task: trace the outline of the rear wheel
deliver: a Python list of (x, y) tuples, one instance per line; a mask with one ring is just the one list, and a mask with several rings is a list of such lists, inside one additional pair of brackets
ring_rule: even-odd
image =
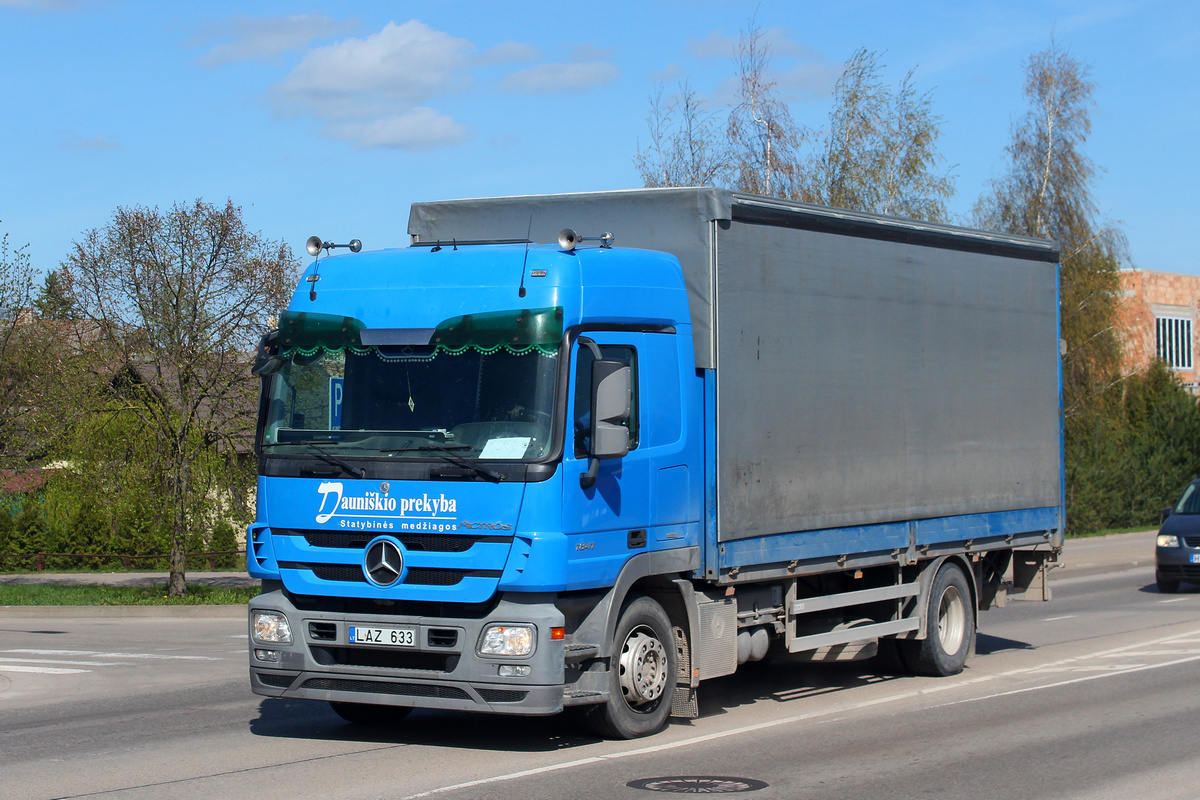
[(945, 563), (939, 569), (932, 582), (927, 609), (927, 637), (923, 640), (908, 640), (900, 641), (906, 663), (914, 673), (921, 675), (944, 676), (956, 674), (962, 670), (973, 645), (975, 634), (975, 622), (970, 603), (971, 594), (967, 580), (961, 569), (955, 564)]
[(584, 723), (595, 733), (605, 738), (630, 739), (653, 734), (665, 725), (669, 716), (676, 678), (676, 654), (670, 621), (660, 604), (647, 597), (636, 597), (624, 608), (616, 629), (613, 653), (610, 660), (608, 684), (609, 699), (607, 703), (588, 707), (583, 712)]
[(398, 722), (408, 715), (412, 709), (408, 707), (330, 701), (330, 705), (333, 711), (346, 721), (363, 725), (384, 725)]

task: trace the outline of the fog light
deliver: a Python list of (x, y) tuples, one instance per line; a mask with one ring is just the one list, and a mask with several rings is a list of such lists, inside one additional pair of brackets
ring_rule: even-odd
[(479, 655), (506, 656), (526, 656), (533, 652), (534, 637), (533, 628), (527, 625), (492, 625), (485, 630), (481, 638), (478, 649)]
[(1156, 543), (1157, 547), (1168, 548), (1174, 548), (1179, 547), (1179, 541), (1177, 535), (1171, 535), (1161, 534), (1157, 536)]
[(525, 665), (500, 665), (498, 669), (498, 675), (501, 677), (526, 677), (530, 675), (532, 670), (531, 666)]
[(271, 662), (277, 662), (279, 659), (279, 651), (275, 650), (259, 649), (255, 649), (254, 653), (257, 660)]
[(251, 616), (251, 626), (254, 640), (263, 643), (291, 644), (292, 640), (292, 635), (288, 621), (284, 615), (278, 612), (260, 611), (252, 611)]

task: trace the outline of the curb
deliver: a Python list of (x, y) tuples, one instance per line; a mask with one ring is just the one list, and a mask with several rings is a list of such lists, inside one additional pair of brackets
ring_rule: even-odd
[[(1067, 540), (1061, 559), (1062, 567), (1051, 572), (1051, 582), (1092, 577), (1155, 566), (1154, 539), (1157, 529), (1136, 532)], [(153, 606), (0, 606), (0, 617), (152, 618), (156, 617), (230, 619), (246, 619), (247, 605)], [(0, 575), (0, 584), (59, 584), (153, 585), (167, 582), (164, 573), (72, 573), (68, 574), (30, 574)], [(258, 586), (262, 583), (245, 573), (193, 573), (187, 582), (199, 585), (242, 586)]]
[(161, 617), (203, 619), (247, 619), (247, 605), (141, 606), (29, 606), (0, 606), (0, 618), (127, 618), (131, 619)]

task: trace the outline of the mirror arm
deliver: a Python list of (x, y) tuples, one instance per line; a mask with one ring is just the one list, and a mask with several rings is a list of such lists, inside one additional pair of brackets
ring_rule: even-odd
[(582, 489), (587, 489), (592, 487), (596, 482), (598, 476), (599, 466), (599, 459), (594, 456), (590, 458), (588, 471), (580, 475), (580, 485)]

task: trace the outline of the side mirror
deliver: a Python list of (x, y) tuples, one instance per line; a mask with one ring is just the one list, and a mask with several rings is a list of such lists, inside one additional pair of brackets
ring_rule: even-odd
[(1168, 507), (1161, 510), (1160, 516), (1160, 520), (1165, 521), (1171, 515), (1172, 511), (1172, 507)]
[(251, 369), (251, 373), (257, 377), (268, 377), (279, 371), (286, 361), (279, 352), (278, 341), (279, 330), (273, 330), (263, 335), (258, 345), (254, 364)]
[(591, 416), (589, 453), (591, 457), (588, 472), (581, 476), (581, 487), (587, 488), (594, 484), (599, 471), (599, 460), (624, 457), (629, 451), (630, 434), (628, 427), (624, 424), (630, 417), (632, 392), (632, 369), (626, 362), (614, 359), (597, 359), (592, 364), (591, 387), (592, 411)]

